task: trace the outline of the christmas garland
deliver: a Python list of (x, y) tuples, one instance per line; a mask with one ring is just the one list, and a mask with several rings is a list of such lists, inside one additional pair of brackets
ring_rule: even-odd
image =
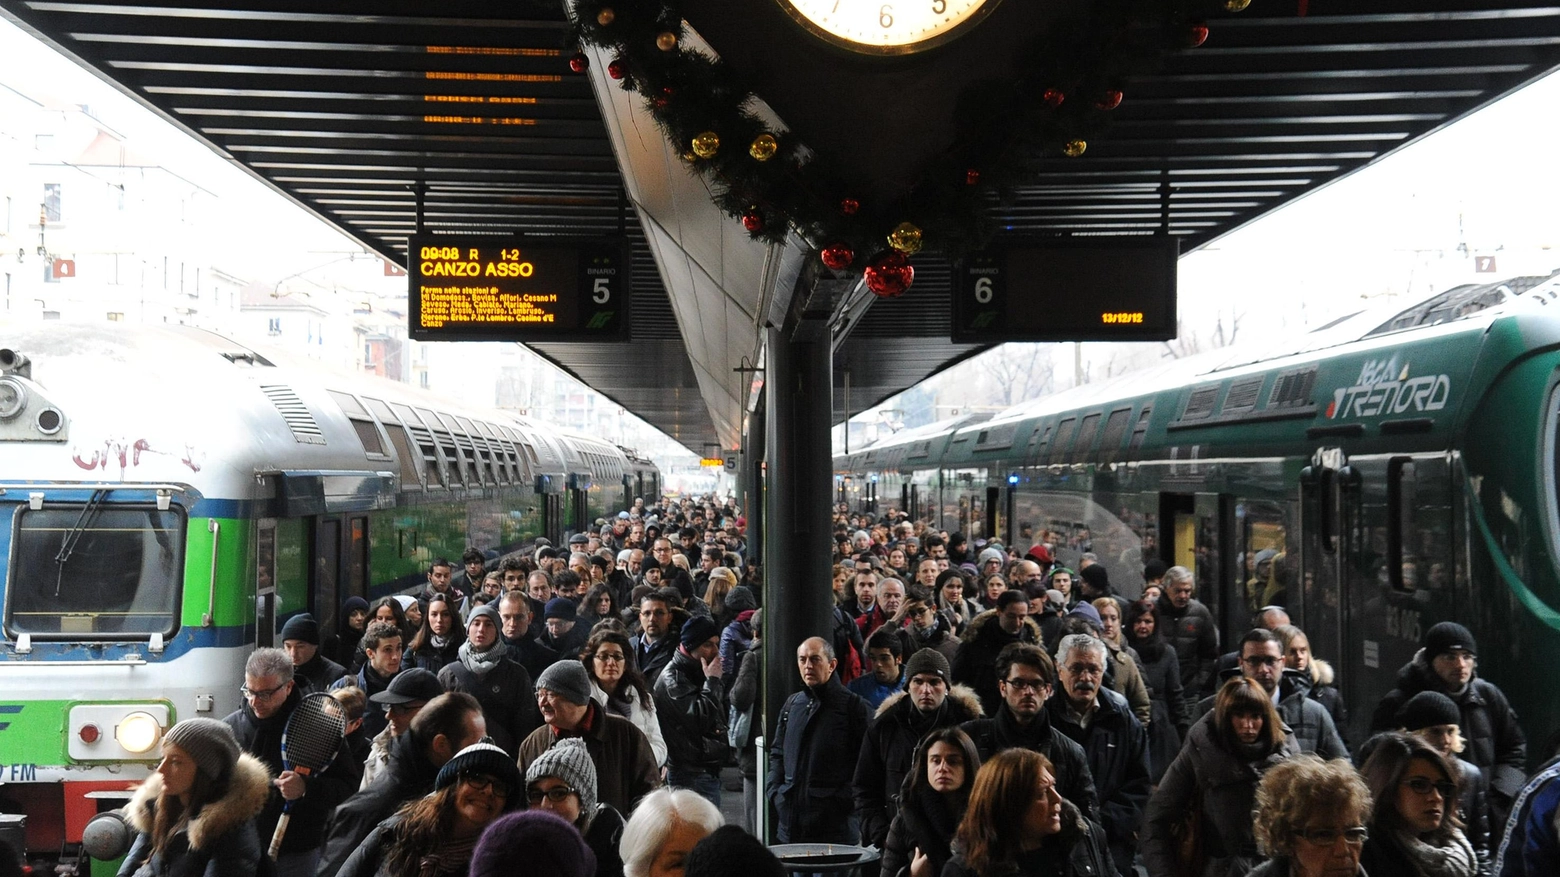
[[(681, 46), (685, 28), (676, 0), (579, 0), (571, 13), (576, 39), (613, 55), (607, 74), (626, 90), (637, 91), (671, 143), (710, 183), (716, 204), (758, 240), (780, 243), (792, 229), (817, 248), (823, 264), (835, 271), (863, 269), (871, 291), (884, 296), (904, 293), (914, 276), (907, 257), (927, 246), (954, 257), (986, 245), (994, 231), (990, 210), (1017, 186), (1033, 179), (1040, 161), (1061, 156), (1079, 158), (1125, 98), (1123, 86), (1130, 78), (1157, 71), (1168, 54), (1202, 45), (1208, 35), (1207, 16), (1247, 9), (1251, 0), (1096, 0), (1063, 18), (1021, 56), (1034, 60), (1025, 74), (1010, 81), (979, 81), (960, 93), (954, 121), (962, 135), (943, 153), (929, 160), (908, 195), (894, 203), (873, 203), (829, 157), (808, 149), (800, 132), (777, 133), (745, 107), (754, 97), (727, 64)], [(588, 69), (587, 56), (575, 53), (569, 64), (576, 73)]]

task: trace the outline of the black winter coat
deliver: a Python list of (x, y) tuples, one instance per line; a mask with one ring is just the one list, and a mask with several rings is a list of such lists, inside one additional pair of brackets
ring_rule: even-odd
[(254, 819), (264, 806), (271, 787), (264, 765), (250, 755), (242, 754), (234, 767), (226, 794), (207, 804), (168, 840), (161, 852), (152, 853), (156, 810), (163, 787), (162, 775), (153, 772), (137, 789), (125, 811), (129, 824), (139, 832), (116, 874), (123, 877), (256, 877), (265, 853)]
[[(1161, 626), (1160, 633), (1176, 651), (1181, 675), (1182, 687), (1185, 693), (1184, 708), (1189, 711), (1196, 703), (1196, 695), (1214, 672), (1214, 666), (1219, 656), (1219, 639), (1216, 625), (1210, 612), (1204, 604), (1194, 599), (1190, 601), (1185, 609), (1177, 609), (1166, 596), (1161, 596), (1157, 604)], [(1188, 714), (1183, 721), (1189, 726), (1192, 717)]]
[(316, 877), (335, 877), (352, 854), (374, 829), (406, 803), (431, 792), (438, 772), (414, 740), (412, 731), (394, 739), (390, 745), (388, 761), (380, 778), (369, 787), (347, 798), (336, 810), (331, 820)]
[(635, 635), (631, 641), (637, 664), (646, 681), (653, 689), (664, 669), (678, 652), (678, 636), (669, 633), (653, 643), (646, 642), (643, 634)]
[(832, 675), (822, 684), (791, 695), (782, 707), (770, 746), (766, 791), (778, 814), (777, 833), (779, 842), (856, 842), (848, 820), (853, 808), (851, 781), (869, 721), (870, 707), (864, 699), (849, 691)]
[(430, 640), (415, 650), (407, 649), (403, 657), (403, 668), (418, 667), (436, 675), (447, 665), (458, 661), (458, 651), (462, 642), (452, 636), (443, 649), (435, 647)]
[(558, 654), (540, 642), (539, 638), (523, 636), (517, 640), (503, 639), (509, 649), (509, 657), (525, 669), (535, 681), (545, 669), (558, 660)]
[[(339, 746), (335, 760), (323, 771), (305, 777), (305, 794), (293, 803), (289, 825), (280, 850), (282, 854), (306, 852), (317, 848), (323, 841), (326, 823), (337, 806), (356, 790), (361, 779), (361, 763), (354, 764), (350, 748), (344, 739)], [(296, 687), (278, 712), (265, 720), (256, 718), (248, 702), (222, 720), (232, 729), (241, 749), (256, 757), (266, 768), (272, 779), (282, 773), (281, 739), (287, 720), (303, 697)], [(284, 800), (279, 790), (272, 787), (264, 808), (255, 821), (257, 830), (268, 844), (283, 810)]]
[(1371, 729), (1373, 733), (1397, 728), (1396, 713), (1407, 700), (1422, 690), (1441, 691), (1458, 704), (1461, 715), (1460, 729), (1468, 747), (1461, 757), (1479, 767), (1488, 781), (1491, 798), (1497, 801), (1510, 802), (1521, 789), (1526, 779), (1526, 743), (1516, 715), (1503, 693), (1494, 684), (1475, 676), (1460, 694), (1448, 693), (1421, 650), (1399, 673), (1396, 688), (1387, 694), (1373, 715)]
[[(952, 857), (951, 844), (959, 820), (963, 815), (963, 807), (954, 812), (952, 802), (943, 803), (941, 814), (932, 812), (937, 801), (928, 802), (924, 796), (939, 795), (926, 787), (917, 795), (908, 778), (896, 798), (900, 802), (882, 848), (881, 877), (909, 877), (909, 868), (918, 849), (929, 858), (933, 874), (941, 874)], [(974, 777), (968, 776), (966, 790)]]
[(372, 695), (384, 691), (393, 677), (388, 678), (380, 676), (365, 664), (353, 674), (338, 680), (330, 686), (330, 691), (349, 686), (355, 686), (363, 690), (370, 699), (366, 702), (362, 727), (365, 734), (371, 739), (376, 736), (388, 726), (388, 718), (385, 711), (385, 706), (372, 700)]
[(1148, 656), (1156, 651), (1152, 646), (1152, 641), (1133, 643), (1141, 658), (1140, 669), (1150, 696), (1151, 720), (1149, 727), (1150, 778), (1156, 785), (1178, 753), (1189, 726), (1186, 722), (1178, 658), (1174, 649), (1162, 643), (1151, 661)]
[(1098, 812), (1098, 799), (1086, 752), (1074, 741), (1052, 728), (1046, 711), (1042, 709), (1028, 727), (1021, 727), (1004, 702), (992, 718), (979, 719), (959, 726), (972, 738), (983, 764), (999, 752), (1011, 748), (1027, 748), (1046, 756), (1052, 762), (1055, 782), (1059, 794), (1077, 807), (1088, 818), (1093, 819)]
[(481, 704), (488, 734), (496, 744), (512, 756), (517, 756), (520, 742), (543, 723), (536, 703), (532, 677), (521, 665), (506, 657), (484, 675), (478, 676), (458, 660), (444, 667), (438, 674), (439, 681), (446, 691), (461, 691), (471, 694)]
[(965, 863), (962, 851), (955, 849), (954, 858), (940, 871), (940, 877), (1117, 877), (1117, 872), (1106, 849), (1105, 833), (1100, 826), (1085, 818), (1069, 802), (1063, 801), (1062, 832), (1050, 837), (1040, 849), (1020, 856), (1016, 864), (1008, 868), (980, 873), (972, 869)]
[(315, 691), (326, 692), (333, 683), (347, 675), (347, 669), (342, 665), (329, 659), (321, 650), (308, 662), (301, 666), (295, 667), (295, 680), (305, 689), (304, 693)]
[(1010, 634), (1003, 630), (996, 610), (988, 610), (973, 618), (962, 636), (962, 642), (951, 666), (952, 682), (968, 686), (976, 692), (987, 715), (995, 715), (998, 707), (1002, 703), (995, 670), (995, 661), (1002, 648), (1016, 641), (1042, 645), (1041, 628), (1032, 618), (1027, 618), (1017, 634)]
[(939, 709), (929, 716), (921, 714), (906, 691), (892, 695), (879, 706), (863, 740), (853, 777), (855, 804), (861, 825), (862, 843), (884, 847), (895, 812), (899, 809), (899, 798), (912, 764), (915, 750), (926, 734), (941, 728), (960, 725), (982, 717), (983, 711), (973, 690), (964, 686), (953, 686)]
[[(1285, 670), (1280, 683), (1280, 699), (1277, 710), (1281, 718), (1291, 731), (1301, 752), (1316, 754), (1324, 759), (1349, 758), (1349, 753), (1327, 710), (1320, 702), (1309, 697), (1312, 676), (1299, 671)], [(1217, 696), (1209, 696), (1198, 702), (1197, 718), (1212, 713)], [(1238, 670), (1228, 675), (1232, 678), (1240, 674)]]
[(718, 774), (730, 747), (727, 738), (728, 717), (722, 680), (706, 678), (699, 660), (678, 649), (653, 685), (657, 716), (667, 745), (667, 766), (669, 770)]
[(1067, 695), (1059, 689), (1046, 704), (1053, 730), (1066, 735), (1085, 749), (1099, 804), (1099, 821), (1106, 831), (1109, 848), (1117, 869), (1124, 872), (1130, 870), (1151, 788), (1147, 752), (1147, 732), (1132, 713), (1124, 697), (1106, 687), (1098, 691), (1096, 711), (1087, 729), (1071, 721), (1067, 714)]

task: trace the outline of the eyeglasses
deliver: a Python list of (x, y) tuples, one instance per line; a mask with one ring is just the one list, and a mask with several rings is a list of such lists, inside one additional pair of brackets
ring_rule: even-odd
[(245, 686), (240, 687), (239, 691), (243, 697), (253, 700), (267, 700), (275, 696), (277, 693), (286, 688), (289, 683), (284, 683), (274, 688), (263, 690), (255, 690)]
[(497, 797), (508, 799), (514, 791), (510, 784), (486, 774), (474, 772), (461, 774), (461, 780), (477, 791), (490, 791)]
[(1032, 690), (1033, 691), (1038, 691), (1045, 687), (1047, 683), (1039, 679), (1030, 679), (1016, 678), (1012, 679), (1003, 680), (1007, 685), (1020, 691)]
[(594, 655), (595, 660), (605, 663), (623, 663), (627, 660), (623, 654), (615, 653), (598, 653)]
[(1348, 846), (1360, 846), (1368, 840), (1369, 833), (1367, 828), (1362, 825), (1343, 829), (1321, 828), (1295, 832), (1295, 836), (1302, 838), (1308, 843), (1314, 846), (1325, 848), (1334, 846), (1341, 837)]
[(527, 791), (527, 801), (533, 806), (541, 803), (544, 798), (553, 803), (562, 803), (570, 796), (579, 794), (576, 789), (566, 786), (556, 786), (544, 791), (533, 787)]
[(1419, 795), (1429, 795), (1432, 791), (1438, 792), (1443, 799), (1450, 799), (1457, 789), (1456, 785), (1449, 781), (1434, 782), (1424, 777), (1411, 777), (1403, 781), (1402, 785), (1406, 786)]

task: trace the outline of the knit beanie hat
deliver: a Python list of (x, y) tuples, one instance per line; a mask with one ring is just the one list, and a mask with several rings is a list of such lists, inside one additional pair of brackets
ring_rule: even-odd
[(1096, 563), (1083, 569), (1079, 574), (1083, 581), (1087, 582), (1092, 589), (1102, 593), (1109, 594), (1111, 590), (1108, 573), (1103, 565)]
[(577, 791), (580, 799), (581, 811), (587, 822), (594, 816), (597, 804), (597, 778), (595, 766), (588, 752), (584, 740), (580, 738), (565, 738), (557, 741), (531, 764), (526, 771), (526, 783), (528, 787), (543, 777), (555, 777)]
[(1470, 631), (1462, 625), (1454, 622), (1446, 621), (1434, 625), (1427, 632), (1424, 645), (1426, 656), (1431, 659), (1455, 650), (1463, 650), (1477, 655), (1476, 643)]
[(469, 864), (468, 877), (511, 877), (520, 862), (527, 877), (594, 877), (597, 867), (595, 857), (575, 828), (556, 814), (543, 810), (528, 810), (503, 816), (488, 825), (477, 844)]
[(990, 561), (1005, 562), (1005, 555), (1000, 549), (994, 548), (986, 548), (979, 553), (978, 558), (978, 563), (980, 567), (984, 567)]
[(510, 792), (506, 800), (506, 808), (518, 805), (523, 799), (521, 788), (523, 784), (515, 759), (498, 746), (488, 743), (476, 743), (461, 750), (448, 762), (440, 768), (433, 788), (438, 791), (453, 785), (463, 773), (482, 773), (509, 785)]
[(548, 690), (574, 704), (580, 706), (588, 705), (591, 699), (591, 683), (583, 664), (577, 660), (561, 660), (545, 668), (535, 683), (535, 688)]
[(321, 640), (318, 623), (309, 613), (302, 613), (293, 616), (284, 624), (279, 639), (283, 642), (290, 640), (297, 640), (318, 646)]
[(711, 639), (720, 636), (721, 631), (713, 620), (704, 616), (692, 616), (685, 622), (681, 630), (680, 641), (685, 650), (691, 650), (700, 646)]
[(1397, 711), (1396, 718), (1399, 725), (1410, 732), (1433, 726), (1444, 725), (1457, 725), (1461, 723), (1461, 715), (1457, 704), (1444, 694), (1433, 691), (1422, 691), (1411, 698)]
[(1094, 606), (1087, 602), (1079, 602), (1068, 614), (1082, 617), (1087, 620), (1094, 629), (1098, 631), (1103, 629), (1103, 623), (1098, 611)]
[(572, 621), (577, 618), (577, 605), (573, 600), (562, 597), (556, 597), (546, 602), (544, 610), (544, 619), (556, 619)]
[(946, 656), (934, 648), (924, 648), (915, 652), (907, 661), (904, 674), (905, 686), (907, 690), (911, 679), (917, 675), (928, 674), (934, 674), (941, 678), (946, 684), (950, 684), (951, 671), (949, 662)]
[(724, 605), (726, 610), (740, 612), (758, 608), (756, 598), (751, 589), (745, 586), (736, 586), (725, 596)]
[(748, 877), (784, 877), (786, 872), (779, 859), (757, 838), (736, 825), (724, 825), (698, 842), (690, 852), (685, 861), (685, 877), (727, 877), (736, 873)]
[(163, 745), (171, 744), (188, 754), (196, 763), (198, 770), (213, 779), (220, 779), (228, 775), (239, 758), (241, 749), (230, 727), (222, 721), (209, 718), (190, 718), (177, 723), (164, 734)]
[(394, 599), (399, 602), (401, 608), (403, 613), (418, 601), (414, 596), (406, 595), (395, 595)]
[(1042, 565), (1046, 565), (1053, 562), (1053, 557), (1048, 547), (1042, 543), (1036, 543), (1030, 547), (1026, 553), (1026, 557)]
[(479, 605), (471, 611), (466, 621), (466, 625), (469, 630), (472, 621), (479, 617), (486, 617), (497, 630), (502, 630), (502, 623), (501, 618), (497, 610), (492, 603)]

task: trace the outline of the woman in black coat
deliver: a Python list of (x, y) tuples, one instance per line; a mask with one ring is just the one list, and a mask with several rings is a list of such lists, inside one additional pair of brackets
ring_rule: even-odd
[(445, 594), (435, 594), (428, 603), (421, 626), (408, 645), (403, 661), (403, 667), (420, 667), (436, 674), (447, 664), (458, 661), (458, 651), (465, 638), (465, 630), (459, 618), (457, 609)]
[(1481, 864), (1474, 849), (1461, 830), (1462, 824), (1456, 813), (1459, 797), (1457, 778), (1440, 752), (1415, 735), (1389, 731), (1366, 743), (1372, 752), (1359, 769), (1375, 801), (1371, 825), (1361, 858), (1362, 868), (1373, 877), (1477, 877)]
[(1057, 794), (1051, 762), (1044, 756), (1027, 749), (1010, 749), (999, 753), (980, 768), (972, 789), (969, 804), (952, 843), (953, 858), (944, 868), (940, 877), (1115, 877), (1118, 873), (1108, 852), (1103, 828), (1084, 817), (1077, 807)]
[(1182, 688), (1177, 652), (1166, 641), (1160, 631), (1158, 609), (1154, 603), (1143, 601), (1129, 605), (1123, 636), (1140, 658), (1139, 669), (1150, 696), (1151, 718), (1148, 728), (1149, 741), (1150, 779), (1156, 786), (1179, 752), (1187, 729), (1183, 723)]
[(937, 877), (951, 858), (950, 843), (967, 807), (969, 796), (979, 764), (979, 754), (969, 736), (955, 726), (932, 731), (918, 745), (900, 795), (899, 809), (890, 826), (883, 854), (881, 869), (882, 877)]

